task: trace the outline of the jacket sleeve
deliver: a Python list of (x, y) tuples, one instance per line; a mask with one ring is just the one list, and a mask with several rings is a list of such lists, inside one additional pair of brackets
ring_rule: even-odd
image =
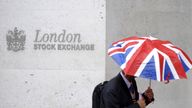
[(138, 104), (138, 103), (131, 104), (128, 106), (121, 106), (120, 101), (121, 103), (121, 97), (119, 97), (115, 91), (111, 90), (103, 93), (102, 92), (103, 104), (102, 106), (101, 104), (101, 108), (140, 108)]

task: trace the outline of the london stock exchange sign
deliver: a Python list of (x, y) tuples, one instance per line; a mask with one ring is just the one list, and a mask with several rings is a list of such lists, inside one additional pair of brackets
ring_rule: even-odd
[(36, 36), (34, 42), (34, 49), (37, 50), (60, 50), (77, 51), (90, 51), (94, 50), (94, 44), (86, 44), (82, 43), (81, 34), (79, 33), (67, 33), (67, 32), (64, 28), (61, 33), (44, 33), (40, 31), (42, 30), (36, 30)]
[[(35, 34), (33, 42), (33, 49), (36, 50), (44, 50), (42, 51), (49, 50), (68, 51), (91, 51), (95, 50), (95, 46), (96, 45), (92, 44), (83, 43), (83, 41), (80, 33), (68, 33), (66, 29), (62, 29), (60, 33), (53, 32), (49, 33), (44, 33), (40, 30), (35, 30)], [(7, 44), (7, 48), (9, 51), (13, 51), (16, 52), (22, 50), (24, 50), (25, 46), (26, 35), (24, 31), (22, 30), (18, 30), (18, 29), (16, 26), (13, 31), (9, 30), (6, 36)]]

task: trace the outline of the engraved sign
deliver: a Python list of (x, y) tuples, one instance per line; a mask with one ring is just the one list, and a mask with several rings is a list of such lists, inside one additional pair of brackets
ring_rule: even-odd
[(24, 50), (24, 48), (26, 37), (25, 32), (22, 30), (19, 31), (16, 26), (13, 31), (9, 30), (6, 36), (7, 44), (7, 48), (9, 51), (13, 51), (16, 52), (22, 50)]
[(34, 50), (48, 50), (71, 51), (92, 51), (96, 48), (94, 48), (95, 45), (93, 44), (83, 43), (83, 40), (81, 38), (81, 34), (79, 33), (68, 33), (66, 29), (64, 29), (59, 33), (53, 32), (49, 33), (45, 33), (40, 30), (36, 30), (36, 34), (34, 42)]

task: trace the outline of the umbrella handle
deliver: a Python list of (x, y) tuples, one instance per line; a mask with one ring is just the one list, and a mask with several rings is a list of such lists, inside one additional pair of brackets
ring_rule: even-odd
[(149, 81), (149, 87), (151, 87), (151, 78)]

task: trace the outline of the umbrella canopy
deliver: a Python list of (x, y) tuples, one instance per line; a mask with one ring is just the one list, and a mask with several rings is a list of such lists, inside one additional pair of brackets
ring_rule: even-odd
[(190, 70), (192, 67), (192, 62), (185, 52), (180, 48), (175, 46), (170, 42), (165, 40), (160, 40), (156, 38), (149, 36), (151, 37), (142, 37), (132, 36), (134, 37), (129, 37), (118, 41), (113, 43), (112, 44), (108, 50), (108, 55), (112, 57), (113, 59), (120, 67), (125, 73), (126, 74), (138, 77), (146, 78), (154, 80), (163, 81), (188, 78), (187, 77), (186, 72)]

